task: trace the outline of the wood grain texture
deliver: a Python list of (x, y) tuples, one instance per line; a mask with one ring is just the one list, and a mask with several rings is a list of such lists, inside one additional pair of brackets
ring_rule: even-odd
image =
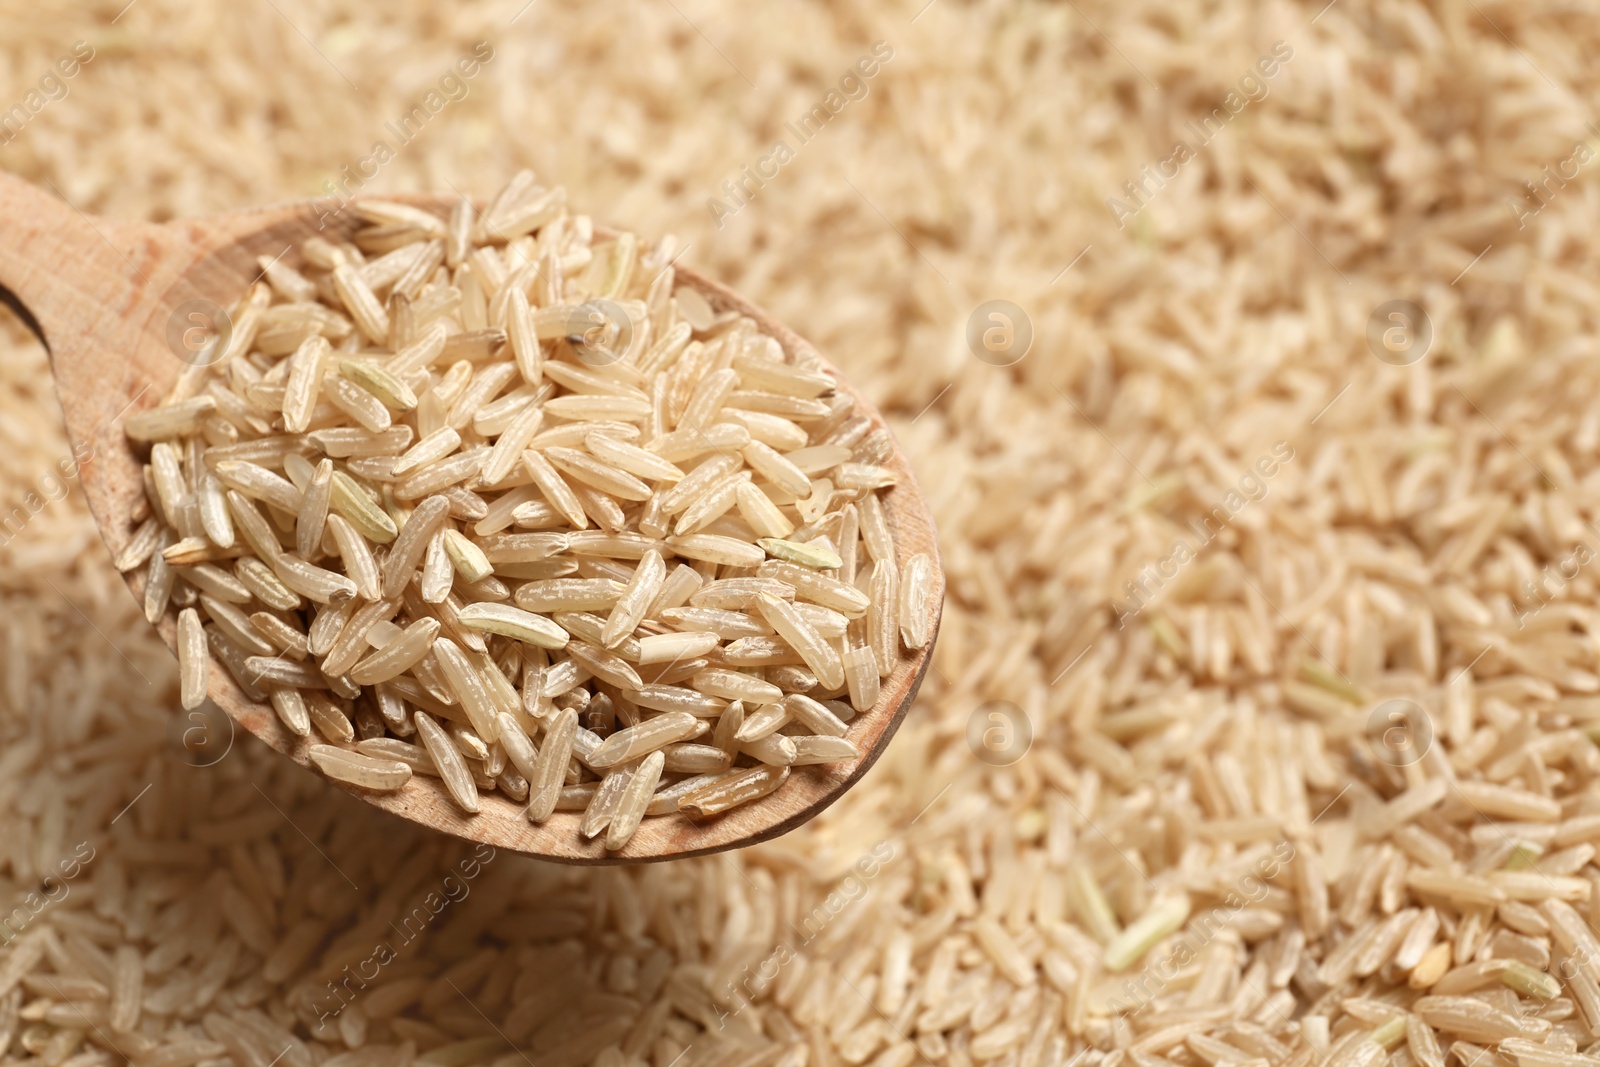
[[(314, 235), (345, 237), (356, 227), (352, 212), (330, 219), (312, 203), (293, 203), (167, 225), (123, 224), (86, 217), (50, 194), (0, 173), (0, 282), (36, 321), (48, 347), (69, 437), (75, 449), (91, 451), (80, 473), (91, 511), (114, 557), (132, 537), (131, 508), (143, 491), (140, 471), (144, 458), (121, 433), (124, 416), (156, 405), (186, 364), (169, 335), (175, 312), (196, 300), (229, 307), (259, 274), (256, 256), (279, 257), (299, 267), (298, 244)], [(522, 806), (499, 793), (484, 795), (481, 814), (465, 815), (449, 799), (438, 779), (418, 775), (396, 794), (355, 793), (379, 808), (455, 836), (557, 861), (582, 864), (631, 863), (712, 853), (772, 838), (798, 826), (835, 801), (870, 769), (908, 711), (931, 660), (933, 640), (923, 649), (903, 655), (894, 673), (883, 681), (878, 704), (851, 722), (849, 736), (864, 754), (852, 762), (794, 768), (785, 786), (766, 797), (702, 822), (680, 815), (647, 818), (628, 846), (613, 853), (577, 834), (582, 812), (558, 812), (542, 826), (528, 823)], [(899, 479), (884, 501), (900, 565), (920, 551), (934, 560), (930, 607), (935, 638), (945, 589), (934, 527), (910, 464), (898, 448), (889, 464)], [(310, 740), (289, 734), (269, 707), (249, 701), (218, 662), (211, 672), (210, 698), (240, 726), (308, 769)], [(677, 279), (701, 291), (716, 310), (736, 310), (756, 320), (790, 355), (816, 352), (809, 343), (738, 294), (679, 265)], [(825, 360), (826, 369), (879, 428), (883, 417)], [(397, 198), (448, 215), (449, 196), (406, 196)], [(176, 646), (175, 610), (156, 627), (170, 649)], [(126, 575), (133, 593), (142, 600), (142, 574)]]

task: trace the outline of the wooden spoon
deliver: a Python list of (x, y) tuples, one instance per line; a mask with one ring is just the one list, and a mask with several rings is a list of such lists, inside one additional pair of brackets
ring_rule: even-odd
[[(344, 240), (357, 228), (353, 211), (331, 217), (323, 204), (300, 202), (160, 225), (95, 219), (16, 177), (0, 173), (0, 295), (46, 343), (71, 441), (92, 513), (114, 558), (127, 545), (136, 525), (129, 518), (143, 494), (142, 463), (121, 427), (126, 415), (159, 404), (194, 348), (184, 331), (215, 325), (216, 311), (232, 305), (260, 275), (257, 256), (278, 257), (297, 267), (299, 244), (315, 235)], [(499, 792), (483, 795), (481, 813), (467, 816), (451, 801), (437, 778), (417, 776), (396, 793), (374, 794), (351, 789), (374, 806), (457, 837), (563, 862), (590, 864), (641, 862), (712, 853), (772, 838), (810, 819), (856, 783), (875, 762), (909, 708), (930, 663), (932, 638), (923, 649), (906, 655), (882, 685), (878, 704), (852, 721), (849, 736), (863, 754), (854, 761), (794, 768), (786, 784), (768, 796), (702, 822), (675, 815), (648, 818), (625, 848), (612, 853), (577, 832), (582, 812), (558, 812), (542, 825), (531, 824), (521, 806)], [(889, 462), (899, 482), (883, 499), (901, 563), (920, 551), (933, 558), (931, 635), (936, 636), (944, 589), (933, 523), (906, 456), (897, 451)], [(270, 708), (250, 701), (219, 663), (211, 672), (209, 696), (230, 719), (297, 763), (309, 767), (309, 739), (290, 734)], [(737, 294), (679, 265), (676, 280), (701, 292), (715, 311), (737, 310), (779, 341), (789, 356), (815, 350), (798, 335)], [(447, 216), (453, 196), (391, 196)], [(881, 415), (829, 364), (828, 369), (876, 426), (884, 425)], [(170, 649), (176, 647), (175, 609), (157, 627)], [(142, 603), (143, 573), (124, 576)]]

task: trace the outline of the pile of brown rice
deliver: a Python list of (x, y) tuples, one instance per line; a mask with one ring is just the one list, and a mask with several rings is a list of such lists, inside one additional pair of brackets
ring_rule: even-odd
[(631, 232), (598, 240), (588, 216), (567, 214), (565, 190), (544, 188), (524, 169), (481, 212), (464, 197), (443, 217), (407, 203), (362, 197), (350, 242), (311, 236), (295, 255), (259, 256), (261, 276), (233, 301), (227, 329), (196, 350), (159, 404), (126, 415), (122, 429), (146, 459), (133, 533), (114, 565), (140, 576), (147, 621), (176, 611), (181, 708), (201, 707), (219, 662), (249, 699), (269, 704), (323, 774), (363, 791), (398, 793), (418, 774), (436, 777), (459, 810), (477, 815), (482, 791), (505, 793), (539, 823), (558, 810), (582, 810), (581, 835), (621, 850), (648, 816), (714, 816), (782, 789), (791, 769), (859, 758), (849, 722), (895, 694), (879, 684), (898, 667), (901, 646), (925, 648), (933, 621), (931, 556), (896, 552), (893, 515), (881, 492), (895, 484), (894, 443), (810, 352), (789, 353), (751, 317), (713, 310), (701, 293), (677, 282), (670, 238), (643, 248)]
[[(863, 10), (779, 4), (754, 17), (730, 6), (465, 3), (436, 11), (355, 1), (218, 6), (118, 1), (86, 14), (1, 2), (3, 102), (23, 99), (75, 39), (92, 39), (97, 57), (0, 152), (0, 164), (54, 185), (83, 209), (156, 218), (316, 193), (481, 39), (494, 41), (495, 61), (370, 180), (371, 190), (489, 189), (524, 166), (585, 194), (585, 210), (641, 232), (679, 234), (693, 263), (739, 287), (817, 343), (885, 412), (930, 492), (950, 583), (941, 641), (919, 706), (875, 770), (837, 806), (785, 838), (734, 854), (641, 869), (575, 870), (467, 850), (386, 817), (241, 737), (213, 767), (185, 748), (176, 672), (108, 561), (76, 495), (39, 348), (12, 330), (0, 362), (0, 513), (25, 517), (0, 554), (0, 896), (21, 935), (0, 951), (0, 1063), (584, 1065), (1154, 1067), (1268, 1063), (1312, 1067), (1588, 1067), (1597, 1036), (1600, 675), (1595, 510), (1600, 471), (1597, 212), (1585, 102), (1600, 99), (1600, 29), (1572, 7), (1394, 2), (965, 6), (946, 0)], [(704, 205), (828, 93), (879, 38), (895, 58), (719, 230)], [(1294, 56), (1173, 178), (1146, 178), (1282, 39)], [(1009, 369), (973, 358), (965, 342), (972, 309), (998, 297), (1031, 315), (1033, 350)], [(1379, 362), (1366, 338), (1374, 310), (1394, 299), (1418, 303), (1432, 320), (1431, 348), (1405, 367)], [(1025, 713), (1033, 747), (1004, 768), (984, 739)], [(1105, 201), (1142, 179), (1145, 204), (1120, 230)]]

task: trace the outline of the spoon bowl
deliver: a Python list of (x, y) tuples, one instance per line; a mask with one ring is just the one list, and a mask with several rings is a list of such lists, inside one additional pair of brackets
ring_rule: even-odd
[[(144, 495), (141, 458), (121, 428), (128, 415), (156, 406), (201, 349), (194, 338), (226, 326), (226, 309), (260, 276), (260, 255), (298, 266), (298, 248), (310, 236), (347, 240), (358, 226), (356, 216), (315, 202), (300, 202), (165, 224), (125, 223), (95, 218), (11, 175), (0, 175), (0, 299), (17, 311), (48, 348), (63, 415), (91, 512), (114, 558), (127, 546), (138, 524), (131, 519)], [(920, 551), (932, 559), (930, 640), (920, 649), (903, 653), (874, 706), (851, 721), (849, 737), (861, 754), (851, 761), (794, 768), (783, 786), (767, 796), (703, 821), (678, 813), (648, 818), (624, 848), (613, 852), (577, 833), (582, 812), (559, 811), (541, 825), (529, 822), (524, 807), (498, 791), (481, 795), (481, 812), (469, 816), (452, 802), (438, 778), (417, 775), (395, 793), (372, 793), (337, 784), (383, 810), (453, 836), (560, 862), (594, 864), (645, 862), (718, 852), (779, 836), (811, 818), (853, 786), (876, 761), (908, 710), (930, 663), (945, 586), (933, 523), (907, 458), (897, 448), (886, 464), (898, 479), (882, 500), (901, 563)], [(300, 765), (310, 768), (309, 748), (321, 738), (295, 736), (268, 707), (250, 700), (218, 662), (210, 672), (208, 696), (233, 722)], [(736, 293), (679, 264), (676, 281), (700, 292), (715, 312), (737, 311), (779, 342), (789, 359), (816, 352), (803, 338)], [(830, 363), (823, 366), (877, 428), (883, 418)], [(454, 196), (387, 196), (447, 217)], [(170, 606), (156, 628), (170, 649), (177, 649), (176, 608)], [(143, 601), (143, 571), (124, 574), (134, 596)]]

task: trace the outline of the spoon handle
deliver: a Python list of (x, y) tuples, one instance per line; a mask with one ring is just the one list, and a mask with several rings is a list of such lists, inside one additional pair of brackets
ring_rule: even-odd
[(161, 345), (141, 343), (152, 321), (157, 298), (171, 283), (174, 244), (167, 228), (144, 223), (120, 223), (84, 214), (54, 193), (0, 171), (0, 300), (12, 307), (46, 345), (68, 435), (92, 513), (114, 549), (126, 536), (128, 514), (141, 489), (139, 463), (123, 442), (119, 420), (144, 396), (159, 397), (182, 364), (163, 353)]
[(117, 319), (131, 310), (146, 287), (148, 271), (138, 263), (156, 250), (152, 247), (139, 248), (140, 231), (155, 228), (91, 218), (56, 195), (8, 173), (0, 172), (0, 284), (14, 299), (6, 299), (54, 353), (79, 342), (104, 343), (116, 332)]

